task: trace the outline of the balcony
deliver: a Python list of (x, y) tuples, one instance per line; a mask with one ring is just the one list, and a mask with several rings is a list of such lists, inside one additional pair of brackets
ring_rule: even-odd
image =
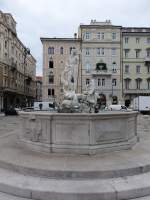
[(111, 76), (112, 74), (112, 72), (107, 70), (93, 70), (92, 73), (93, 76)]
[(124, 93), (127, 94), (150, 94), (150, 89), (124, 89)]
[(30, 85), (30, 84), (32, 80), (32, 78), (28, 75), (26, 78), (26, 84), (29, 85)]
[(11, 62), (10, 68), (11, 66), (10, 70), (13, 71), (17, 70), (17, 64), (15, 62)]

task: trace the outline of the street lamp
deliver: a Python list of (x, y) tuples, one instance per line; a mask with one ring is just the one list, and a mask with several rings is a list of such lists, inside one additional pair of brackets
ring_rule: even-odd
[(30, 49), (25, 47), (24, 50), (24, 65), (23, 63), (24, 67), (24, 106), (26, 106), (26, 61), (27, 55), (30, 55)]
[(112, 80), (112, 105), (113, 103), (113, 88), (115, 85), (115, 84)]

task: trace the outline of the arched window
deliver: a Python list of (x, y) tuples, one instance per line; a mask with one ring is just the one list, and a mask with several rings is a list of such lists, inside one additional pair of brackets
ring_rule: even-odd
[(60, 53), (62, 56), (63, 52), (63, 47), (60, 47)]
[(49, 47), (48, 50), (48, 54), (54, 54), (54, 47)]
[(72, 51), (72, 50), (77, 48), (73, 47), (70, 47), (70, 55)]

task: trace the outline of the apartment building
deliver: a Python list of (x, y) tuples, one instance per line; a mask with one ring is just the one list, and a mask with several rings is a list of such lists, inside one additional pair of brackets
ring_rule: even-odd
[(106, 20), (105, 22), (98, 22), (95, 20), (91, 20), (91, 23), (88, 25), (80, 25), (79, 30), (79, 36), (82, 40), (81, 48), (82, 50), (82, 90), (84, 91), (91, 80), (94, 79), (96, 92), (99, 94), (99, 103), (106, 105), (106, 101), (109, 104), (114, 103), (118, 103), (122, 101), (121, 90), (121, 81), (120, 77), (121, 69), (121, 62), (120, 58), (121, 48), (121, 26), (115, 26), (111, 24), (110, 20)]
[(30, 51), (22, 43), (17, 36), (16, 27), (16, 23), (14, 19), (10, 13), (4, 13), (0, 10), (0, 109), (5, 109), (11, 106), (23, 107), (24, 106), (30, 106), (32, 103), (35, 97), (35, 84), (36, 66), (36, 62), (35, 58), (31, 55)]
[[(43, 45), (43, 84), (42, 97), (43, 101), (55, 101), (55, 100), (59, 102), (62, 96), (62, 90), (61, 75), (69, 59), (72, 49), (76, 49), (78, 53), (80, 53), (80, 49), (81, 41), (75, 35), (74, 38), (41, 38), (41, 41)], [(78, 89), (79, 91), (81, 87), (80, 80), (78, 82)], [(81, 65), (81, 63), (80, 62), (79, 69)], [(80, 68), (79, 71), (81, 71)], [(78, 76), (81, 77), (81, 75)]]
[(95, 20), (91, 20), (90, 24), (80, 24), (78, 31), (74, 38), (41, 38), (43, 46), (43, 100), (48, 100), (52, 97), (57, 100), (61, 95), (61, 83), (60, 78), (62, 71), (67, 63), (72, 48), (76, 48), (79, 53), (79, 70), (79, 91), (82, 92), (85, 90), (93, 79), (95, 84), (95, 89), (99, 96), (98, 102), (100, 106), (112, 104), (118, 104), (122, 103), (128, 106), (132, 104), (133, 98), (139, 95), (150, 95), (150, 75), (149, 77), (150, 69), (150, 28), (126, 27), (112, 25), (110, 19), (103, 22), (99, 22)]
[(122, 49), (123, 59), (123, 81), (122, 79), (123, 85), (123, 94), (124, 100), (126, 105), (132, 104), (134, 98), (141, 95), (144, 96), (150, 95), (150, 28), (131, 27), (127, 27), (122, 29), (122, 45), (123, 51)]

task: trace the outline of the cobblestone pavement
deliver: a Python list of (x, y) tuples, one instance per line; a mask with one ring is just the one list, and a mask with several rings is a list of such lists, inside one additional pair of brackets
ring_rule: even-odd
[(21, 121), (19, 116), (5, 116), (1, 114), (0, 117), (0, 136), (2, 136), (6, 134), (10, 134), (14, 132), (16, 129), (20, 128), (20, 121)]

